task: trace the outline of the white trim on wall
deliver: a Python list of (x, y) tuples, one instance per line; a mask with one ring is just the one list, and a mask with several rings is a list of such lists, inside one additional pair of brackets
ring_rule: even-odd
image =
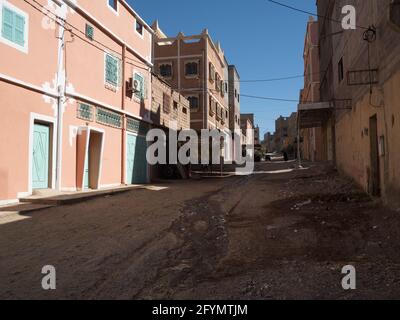
[[(29, 16), (28, 14), (9, 2), (5, 0), (0, 0), (0, 42), (5, 44), (18, 50), (26, 54), (28, 54), (29, 48)], [(5, 38), (3, 38), (1, 28), (2, 30), (2, 18), (3, 14), (2, 13), (3, 7), (6, 7), (24, 17), (25, 21), (24, 32), (24, 46), (21, 46)]]
[(11, 83), (21, 87), (47, 95), (54, 98), (58, 98), (59, 94), (55, 91), (53, 91), (47, 90), (41, 87), (34, 85), (4, 74), (0, 73), (0, 79), (1, 81)]

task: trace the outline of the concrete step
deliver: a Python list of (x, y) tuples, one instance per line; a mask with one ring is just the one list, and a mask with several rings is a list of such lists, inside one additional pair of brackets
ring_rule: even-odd
[(54, 205), (37, 204), (33, 203), (25, 202), (27, 203), (22, 203), (14, 205), (4, 206), (0, 207), (0, 215), (8, 213), (13, 213), (17, 212), (23, 214), (25, 214), (37, 211), (43, 210), (49, 208), (54, 207)]
[(123, 186), (110, 189), (96, 190), (77, 192), (59, 193), (55, 195), (48, 196), (44, 196), (40, 194), (36, 194), (26, 198), (18, 199), (22, 203), (28, 203), (46, 205), (56, 206), (68, 204), (72, 204), (82, 202), (99, 197), (121, 193), (126, 192), (137, 189), (145, 189), (150, 186), (144, 185), (133, 185), (131, 186)]

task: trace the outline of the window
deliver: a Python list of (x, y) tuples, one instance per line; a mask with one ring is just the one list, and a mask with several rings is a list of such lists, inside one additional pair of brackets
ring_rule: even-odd
[(234, 95), (236, 99), (237, 96), (237, 90), (235, 88)]
[(108, 6), (117, 12), (118, 10), (118, 0), (107, 0), (108, 2)]
[(240, 101), (240, 94), (238, 94), (237, 99), (239, 103)]
[(174, 101), (173, 102), (173, 108), (176, 112), (178, 109), (178, 102)]
[(85, 30), (85, 34), (88, 39), (93, 40), (94, 36), (94, 30), (93, 26), (92, 26), (88, 24), (86, 24)]
[(171, 113), (170, 112), (171, 101), (170, 96), (165, 93), (163, 93), (163, 112), (169, 114), (167, 113)]
[(338, 64), (338, 78), (340, 84), (344, 78), (344, 69), (343, 58), (341, 58)]
[(209, 70), (210, 74), (210, 79), (212, 83), (215, 79), (215, 68), (212, 63), (209, 64), (210, 68), (210, 72)]
[(28, 15), (12, 5), (7, 3), (7, 5), (3, 4), (2, 8), (1, 17), (1, 40), (11, 46), (24, 52), (27, 52), (28, 34)]
[(119, 82), (119, 62), (118, 58), (115, 57), (110, 54), (106, 54), (105, 61), (105, 78), (106, 84), (110, 85), (114, 87), (117, 87)]
[(390, 12), (389, 16), (390, 20), (391, 23), (399, 28), (400, 28), (400, 0), (392, 0), (391, 4), (390, 5)]
[(137, 19), (136, 22), (136, 32), (140, 34), (141, 35), (143, 35), (143, 26)]
[(185, 66), (185, 75), (188, 76), (198, 76), (198, 62), (187, 62)]
[(224, 80), (220, 80), (221, 84), (220, 85), (221, 96), (224, 97), (225, 95), (225, 91)]
[(225, 80), (225, 92), (228, 93), (228, 84)]
[(183, 107), (185, 108), (182, 108), (182, 112), (185, 114), (187, 114), (187, 108)]
[(213, 98), (210, 95), (209, 102), (209, 111), (211, 116), (213, 116), (215, 113), (215, 107), (216, 103), (215, 103)]
[(134, 81), (137, 81), (138, 85), (137, 89), (135, 93), (135, 97), (138, 99), (142, 100), (146, 98), (146, 89), (144, 76), (138, 73), (135, 73), (134, 77)]
[(217, 72), (215, 78), (216, 80), (215, 87), (218, 93), (219, 92), (221, 91), (221, 79), (219, 74)]
[(216, 103), (216, 116), (217, 120), (220, 120), (222, 115), (222, 109), (220, 105), (218, 104), (220, 103)]
[(159, 67), (159, 71), (161, 76), (165, 78), (172, 78), (172, 64), (170, 63), (166, 63), (168, 64), (160, 64)]
[(190, 109), (197, 109), (199, 106), (199, 97), (195, 96), (190, 96), (186, 99), (188, 99), (190, 105)]

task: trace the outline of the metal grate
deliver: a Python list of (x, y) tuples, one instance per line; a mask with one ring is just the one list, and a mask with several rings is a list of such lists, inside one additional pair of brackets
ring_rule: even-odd
[(93, 106), (87, 104), (81, 103), (78, 104), (77, 113), (77, 117), (84, 120), (93, 121)]
[(127, 130), (133, 132), (138, 133), (140, 128), (140, 121), (131, 118), (127, 118)]
[(121, 128), (122, 126), (122, 116), (118, 114), (99, 107), (97, 108), (96, 121), (101, 124), (102, 124), (116, 128)]
[(149, 125), (145, 123), (135, 119), (127, 117), (127, 130), (131, 132), (136, 133), (140, 135), (146, 135), (149, 129)]

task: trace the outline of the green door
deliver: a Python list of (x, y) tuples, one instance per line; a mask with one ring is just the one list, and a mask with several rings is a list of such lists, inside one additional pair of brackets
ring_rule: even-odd
[(85, 189), (89, 189), (90, 184), (89, 181), (89, 154), (88, 149), (85, 156), (84, 177), (84, 187)]
[(146, 156), (147, 146), (146, 139), (143, 137), (131, 135), (127, 135), (127, 180), (128, 184), (142, 184), (147, 183), (147, 163)]
[(49, 166), (50, 144), (50, 127), (45, 125), (39, 124), (34, 124), (33, 150), (32, 175), (32, 189), (45, 189), (49, 188)]

